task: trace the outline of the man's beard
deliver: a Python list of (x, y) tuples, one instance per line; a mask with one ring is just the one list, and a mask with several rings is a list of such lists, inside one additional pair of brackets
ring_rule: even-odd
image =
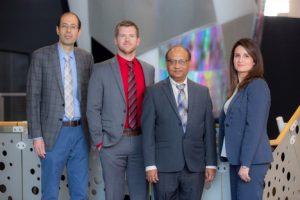
[(118, 47), (119, 51), (126, 55), (129, 54), (131, 54), (136, 51), (137, 47), (130, 48), (128, 51), (126, 48)]

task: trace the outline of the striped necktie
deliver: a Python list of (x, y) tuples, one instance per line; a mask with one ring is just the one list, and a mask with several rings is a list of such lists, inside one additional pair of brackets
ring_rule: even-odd
[(70, 58), (71, 57), (67, 56), (63, 59), (65, 59), (64, 72), (64, 91), (65, 109), (65, 113), (66, 117), (70, 120), (74, 117), (74, 105), (73, 88), (72, 71), (70, 62)]
[(178, 111), (181, 121), (184, 133), (186, 132), (187, 120), (187, 112), (188, 108), (187, 101), (184, 89), (185, 85), (186, 84), (179, 84), (181, 85), (176, 85), (176, 87), (179, 91), (177, 99), (178, 105)]
[(137, 94), (136, 81), (134, 71), (134, 66), (133, 62), (129, 61), (128, 60), (127, 64), (129, 68), (128, 75), (128, 119), (129, 127), (132, 129), (136, 129), (137, 123)]

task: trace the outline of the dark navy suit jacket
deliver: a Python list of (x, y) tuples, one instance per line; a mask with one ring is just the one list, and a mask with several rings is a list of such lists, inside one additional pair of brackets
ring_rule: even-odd
[[(219, 134), (219, 151), (221, 152), (225, 135), (227, 158), (230, 164), (235, 165), (241, 165), (250, 167), (253, 164), (259, 164), (270, 163), (273, 159), (268, 137), (267, 132), (267, 123), (271, 101), (270, 98), (270, 92), (267, 83), (262, 79), (255, 79), (248, 84), (247, 86), (236, 93), (236, 94), (229, 105), (226, 116), (223, 108), (219, 120), (220, 125)], [(221, 156), (221, 160), (224, 161), (224, 160)]]
[(147, 88), (143, 106), (142, 122), (143, 144), (145, 167), (155, 165), (159, 172), (175, 172), (183, 170), (185, 164), (191, 172), (200, 172), (205, 170), (205, 166), (216, 166), (216, 162), (215, 133), (214, 121), (212, 113), (212, 105), (209, 93), (208, 88), (193, 82), (188, 79), (187, 83), (188, 91), (188, 120), (185, 134), (183, 131), (176, 103), (171, 84), (169, 78)]

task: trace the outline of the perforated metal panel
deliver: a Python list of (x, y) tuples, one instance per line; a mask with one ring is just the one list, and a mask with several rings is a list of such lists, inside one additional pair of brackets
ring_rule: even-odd
[(89, 198), (95, 200), (104, 200), (105, 198), (104, 188), (104, 184), (102, 176), (102, 169), (99, 157), (99, 154), (97, 150), (94, 150), (90, 152), (90, 169), (89, 188)]
[[(18, 126), (13, 127), (0, 127), (0, 174), (0, 199), (17, 200), (37, 200), (41, 199), (41, 170), (40, 161), (34, 152), (32, 144), (32, 140), (28, 139), (27, 131), (26, 127)], [(203, 200), (217, 199), (228, 200), (230, 199), (230, 192), (228, 163), (220, 163), (218, 167), (218, 172), (216, 178), (212, 184), (206, 184), (203, 193)], [(89, 157), (90, 161), (89, 170), (89, 200), (105, 200), (104, 185), (102, 175), (102, 170), (100, 162), (99, 155), (97, 150), (91, 150)], [(64, 200), (69, 199), (66, 171), (65, 170), (61, 178), (59, 199)], [(154, 199), (152, 194), (150, 199)]]
[(2, 133), (0, 135), (0, 192), (0, 199), (2, 200), (6, 199), (13, 200), (22, 200), (22, 175), (20, 165), (21, 167), (22, 161), (21, 156), (21, 152), (16, 146), (19, 141), (21, 141), (21, 135), (13, 133), (12, 127), (6, 128), (0, 127)]
[(276, 148), (273, 152), (274, 160), (270, 167), (269, 171), (267, 173), (265, 180), (264, 200), (300, 200), (300, 146), (299, 127), (300, 121), (299, 116), (292, 124), (290, 128), (288, 133), (280, 144)]
[(23, 198), (27, 200), (28, 199), (36, 200), (41, 198), (41, 170), (40, 161), (39, 159), (34, 152), (32, 144), (32, 140), (27, 139), (27, 130), (25, 127), (23, 135), (21, 133), (22, 139), (22, 140), (26, 146), (25, 147), (22, 151), (22, 155), (23, 159), (22, 164), (22, 168), (21, 168), (23, 175)]

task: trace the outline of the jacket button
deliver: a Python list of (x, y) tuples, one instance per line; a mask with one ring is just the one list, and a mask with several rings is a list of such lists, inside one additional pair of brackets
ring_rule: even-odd
[(123, 112), (126, 113), (126, 109), (124, 109)]
[(229, 127), (229, 124), (227, 123), (224, 125), (227, 127)]
[(125, 126), (123, 125), (125, 124), (121, 124), (121, 127)]
[(62, 104), (63, 108), (65, 105), (66, 104)]

